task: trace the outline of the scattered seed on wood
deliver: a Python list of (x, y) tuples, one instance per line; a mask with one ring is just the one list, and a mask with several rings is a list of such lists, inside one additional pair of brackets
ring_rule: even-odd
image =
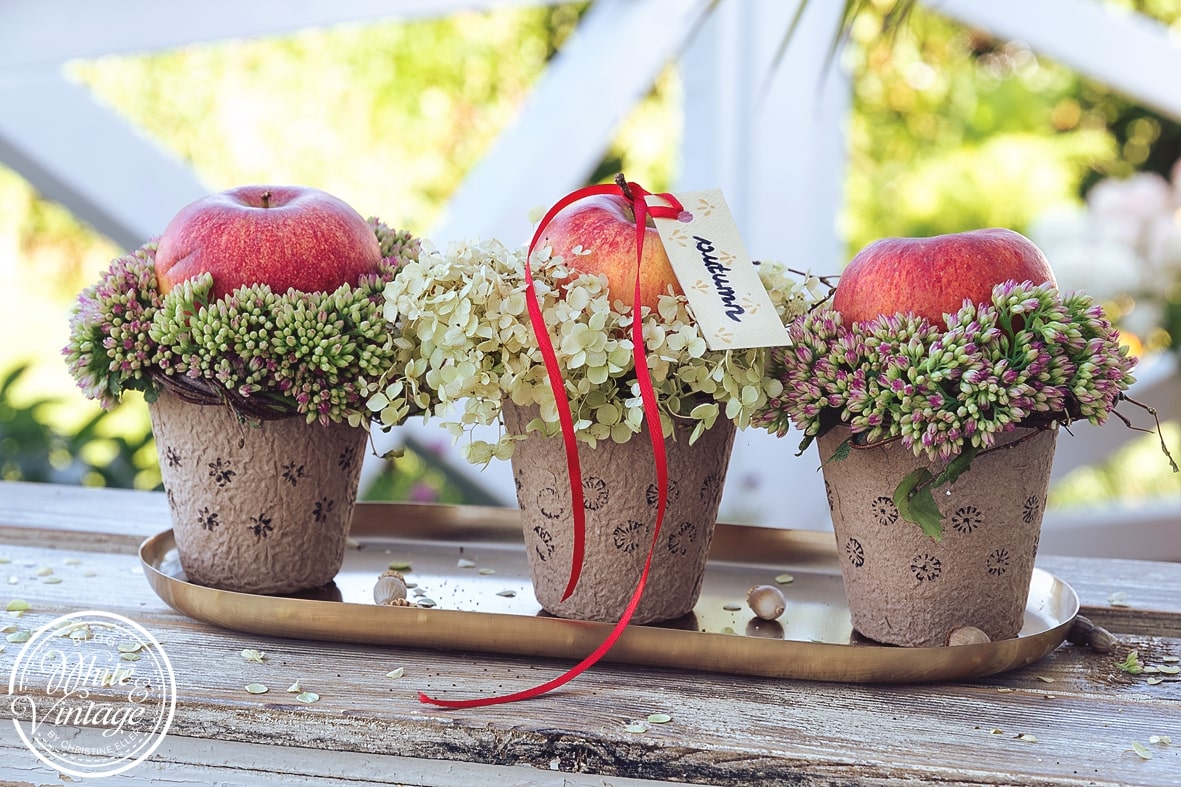
[(1160, 660), (1165, 663), (1176, 663), (1181, 662), (1181, 657), (1173, 656), (1163, 656)]
[(142, 653), (136, 652), (123, 652), (119, 656), (122, 661), (135, 662), (142, 659)]
[(140, 651), (143, 647), (143, 643), (127, 642), (117, 643), (116, 649), (121, 653), (132, 653)]
[(669, 714), (663, 713), (655, 713), (648, 715), (647, 720), (649, 723), (656, 724), (663, 724), (671, 722), (672, 718)]
[(391, 561), (388, 565), (389, 569), (397, 571), (406, 572), (412, 570), (412, 564), (408, 561)]
[(69, 558), (64, 561), (65, 565), (75, 566), (80, 565), (82, 561), (77, 558)]
[(636, 721), (638, 722), (632, 722), (625, 725), (624, 730), (629, 733), (636, 734), (641, 734), (647, 732), (649, 728), (648, 723)]
[(1130, 650), (1123, 662), (1117, 662), (1115, 666), (1122, 671), (1132, 674), (1141, 674), (1143, 667), (1139, 660), (1139, 655), (1137, 650)]
[(794, 576), (785, 572), (774, 577), (777, 584), (789, 584), (794, 582)]
[(1131, 749), (1139, 758), (1146, 760), (1152, 759), (1154, 755), (1146, 746), (1137, 741), (1133, 741), (1131, 745)]
[(1046, 676), (1038, 675), (1037, 678), (1039, 680), (1046, 683), (1052, 683), (1056, 680), (1054, 678)]
[(19, 630), (15, 632), (8, 634), (6, 638), (9, 643), (23, 643), (28, 641), (31, 636), (31, 632), (27, 630)]
[(360, 549), (360, 543), (355, 539), (350, 537), (346, 539), (346, 548), (349, 549), (356, 550)]
[(1021, 733), (1017, 735), (1016, 734), (1015, 738), (1022, 741), (1034, 743), (1039, 741), (1034, 735), (1025, 733)]
[(303, 691), (299, 679), (298, 679), (286, 689), (287, 692), (292, 693), (299, 693)]
[(1113, 607), (1130, 607), (1131, 605), (1128, 599), (1128, 594), (1122, 591), (1113, 593), (1109, 596), (1108, 601), (1109, 605)]
[(1163, 683), (1164, 679), (1160, 677), (1150, 677), (1145, 681), (1149, 685), (1157, 685)]
[(320, 699), (319, 695), (313, 692), (303, 692), (298, 694), (296, 698), (300, 702), (309, 704), (316, 702)]
[(437, 606), (437, 602), (432, 599), (425, 597), (423, 597), (418, 600), (418, 606), (428, 608), (432, 608)]
[(54, 635), (58, 637), (70, 637), (77, 631), (81, 629), (88, 628), (88, 624), (83, 621), (73, 621), (71, 622), (66, 622), (58, 627)]
[(30, 605), (29, 602), (23, 599), (13, 599), (7, 603), (7, 611), (12, 612), (22, 612), (30, 609)]
[(50, 585), (61, 584), (63, 581), (61, 577), (55, 576), (46, 576), (41, 579), (42, 584)]
[(47, 566), (41, 566), (36, 570), (35, 575), (39, 577), (44, 577), (52, 575), (54, 571), (51, 567)]
[(256, 683), (251, 683), (244, 687), (247, 692), (251, 694), (262, 694), (269, 691), (268, 687), (262, 684)]
[(742, 605), (738, 603), (734, 602), (730, 602), (723, 605), (723, 609), (727, 611), (738, 611), (742, 609)]
[(264, 653), (255, 649), (243, 649), (240, 654), (243, 659), (248, 662), (258, 663), (260, 664), (264, 662), (265, 657)]
[(1150, 744), (1159, 745), (1171, 745), (1172, 742), (1170, 736), (1151, 735), (1148, 740)]
[(518, 593), (514, 590), (508, 589), (497, 592), (496, 595), (500, 597), (511, 598), (515, 597)]
[(1181, 666), (1173, 665), (1161, 665), (1156, 668), (1159, 673), (1170, 675), (1174, 675), (1181, 674)]
[(1003, 735), (1004, 731), (998, 728), (993, 728), (990, 732), (990, 734), (995, 735)]
[(997, 691), (1001, 693), (1010, 693), (1014, 691), (1014, 689), (1010, 687), (997, 687)]
[(476, 562), (470, 559), (466, 558), (459, 558), (457, 562), (457, 568), (463, 569), (474, 568), (477, 566)]
[(495, 569), (486, 567), (478, 569), (477, 573), (480, 575), (487, 576), (493, 575), (496, 573)]
[(393, 679), (398, 679), (403, 677), (405, 673), (404, 667), (398, 667), (386, 673), (386, 677)]

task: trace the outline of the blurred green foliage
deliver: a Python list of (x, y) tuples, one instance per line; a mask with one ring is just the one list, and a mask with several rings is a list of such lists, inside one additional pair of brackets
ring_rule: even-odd
[[(885, 33), (882, 29), (893, 0), (875, 3), (853, 23), (844, 63), (852, 71), (854, 91), (847, 182), (848, 199), (843, 224), (850, 254), (874, 239), (885, 236), (930, 235), (987, 226), (1006, 226), (1022, 232), (1047, 206), (1078, 201), (1097, 180), (1151, 168), (1165, 175), (1181, 155), (1181, 126), (1030, 50), (1023, 42), (1000, 41), (938, 15), (938, 6), (915, 6), (903, 26)], [(1181, 18), (1181, 2), (1163, 1), (1128, 3), (1172, 26)]]
[[(587, 2), (458, 13), (443, 19), (342, 26), (276, 38), (196, 45), (160, 54), (108, 57), (72, 65), (71, 74), (163, 147), (189, 162), (212, 189), (262, 181), (315, 184), (399, 228), (424, 235), (440, 218), (447, 198), (514, 117), (545, 65), (574, 29)], [(938, 16), (938, 4), (916, 5), (903, 24), (886, 36), (881, 28), (895, 0), (865, 0), (840, 61), (854, 76), (853, 110), (848, 125), (847, 204), (840, 221), (849, 255), (872, 239), (888, 235), (920, 235), (997, 225), (1023, 229), (1048, 205), (1078, 200), (1097, 179), (1147, 168), (1165, 172), (1181, 154), (1179, 124), (1149, 111), (1014, 42), (1002, 42)], [(58, 206), (40, 199), (20, 177), (0, 166), (0, 331), (25, 338), (37, 364), (27, 372), (5, 356), (0, 372), (17, 375), (5, 385), (2, 415), (4, 477), (150, 486), (155, 459), (142, 406), (133, 400), (130, 413), (95, 414), (72, 388), (56, 351), (65, 341), (66, 311), (75, 293), (94, 280), (117, 250)], [(675, 183), (682, 87), (671, 68), (621, 127), (593, 181), (620, 171), (658, 191)], [(462, 478), (449, 476), (426, 446), (408, 446), (403, 459), (377, 482), (371, 495), (473, 502)], [(1181, 0), (1117, 0), (1179, 29)], [(23, 396), (14, 391), (16, 379), (53, 396)], [(539, 205), (560, 195), (538, 194)]]
[(50, 411), (55, 401), (47, 397), (15, 404), (12, 395), (29, 369), (28, 363), (22, 363), (9, 370), (0, 381), (0, 480), (78, 484), (97, 486), (156, 488), (160, 482), (151, 432), (110, 434), (106, 428), (112, 413), (95, 407), (93, 415), (77, 428), (66, 430), (56, 423)]

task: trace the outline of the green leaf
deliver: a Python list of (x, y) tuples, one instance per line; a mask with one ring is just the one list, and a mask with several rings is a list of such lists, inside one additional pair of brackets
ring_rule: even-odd
[(851, 438), (842, 442), (828, 459), (824, 461), (822, 466), (837, 461), (841, 461), (847, 458), (851, 451)]
[(911, 472), (900, 482), (893, 495), (893, 501), (904, 519), (920, 526), (923, 532), (937, 542), (942, 540), (942, 515), (932, 495), (930, 483), (933, 477), (928, 469), (921, 467)]
[(979, 451), (977, 447), (970, 446), (966, 448), (949, 463), (932, 482), (931, 487), (936, 488), (945, 484), (953, 483), (970, 468), (971, 463)]

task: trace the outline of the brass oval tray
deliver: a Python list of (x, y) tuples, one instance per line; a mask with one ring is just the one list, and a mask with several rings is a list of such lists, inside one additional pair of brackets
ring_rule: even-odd
[[(347, 550), (343, 569), (328, 587), (296, 596), (264, 596), (218, 590), (186, 582), (179, 564), (171, 529), (147, 539), (139, 550), (145, 573), (155, 592), (178, 612), (218, 626), (258, 634), (331, 641), (581, 659), (606, 638), (610, 625), (558, 619), (543, 612), (533, 597), (516, 510), (461, 506), (375, 503), (357, 505), (351, 535), (359, 547)], [(605, 659), (624, 663), (797, 679), (857, 682), (934, 682), (986, 676), (1032, 663), (1056, 648), (1064, 639), (1080, 606), (1070, 585), (1041, 569), (1035, 570), (1022, 631), (1017, 638), (992, 643), (936, 648), (900, 648), (868, 642), (852, 631), (831, 533), (782, 530), (719, 524), (699, 603), (691, 614), (669, 623), (629, 627)], [(374, 580), (392, 563), (411, 564), (406, 579), (418, 585), (410, 592), (435, 601), (435, 608), (376, 606), (371, 599)], [(747, 589), (787, 573), (794, 579), (782, 587), (789, 606), (781, 621), (757, 621), (743, 602)]]

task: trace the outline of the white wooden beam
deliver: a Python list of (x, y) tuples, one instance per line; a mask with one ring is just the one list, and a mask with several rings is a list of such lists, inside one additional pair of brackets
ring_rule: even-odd
[(0, 71), (57, 64), (73, 59), (123, 53), (166, 50), (190, 44), (234, 38), (249, 38), (287, 33), (302, 29), (390, 18), (405, 19), (440, 17), (466, 10), (485, 10), (498, 6), (551, 4), (559, 0), (335, 0), (328, 2), (277, 0), (204, 0), (200, 2), (164, 2), (149, 0), (4, 0), (0, 5)]
[(1025, 41), (1034, 51), (1060, 61), (1067, 66), (1175, 119), (1181, 119), (1181, 93), (1177, 89), (1176, 78), (1181, 72), (1181, 47), (1165, 25), (1138, 13), (1093, 0), (930, 0), (930, 9), (970, 25), (983, 27), (1002, 39)]
[(67, 207), (73, 214), (127, 249), (133, 248), (161, 232), (178, 209), (209, 192), (183, 162), (159, 149), (115, 114), (96, 103), (87, 90), (53, 72), (23, 73), (21, 79), (0, 79), (0, 160), (26, 178), (40, 194)]
[(534, 207), (549, 205), (585, 182), (601, 159), (618, 125), (638, 100), (647, 94), (661, 70), (677, 56), (707, 10), (710, 0), (601, 0), (595, 3), (549, 66), (512, 127), (505, 131), (485, 158), (470, 173), (452, 197), (440, 225), (430, 236), (439, 242), (497, 236), (510, 245), (527, 241), (530, 229), (527, 214)]
[[(843, 249), (836, 224), (843, 198), (844, 139), (843, 122), (852, 96), (847, 74), (835, 62), (825, 71), (829, 49), (840, 18), (840, 3), (811, 1), (779, 65), (773, 61), (799, 1), (746, 0), (719, 4), (681, 60), (686, 110), (679, 187), (690, 190), (718, 186), (723, 190), (749, 250), (757, 258), (779, 260), (796, 268), (831, 274), (844, 266)], [(738, 433), (723, 496), (720, 517), (726, 521), (805, 529), (827, 529), (830, 520), (815, 448), (797, 459), (794, 455), (802, 435), (794, 431), (781, 440), (757, 429)]]

